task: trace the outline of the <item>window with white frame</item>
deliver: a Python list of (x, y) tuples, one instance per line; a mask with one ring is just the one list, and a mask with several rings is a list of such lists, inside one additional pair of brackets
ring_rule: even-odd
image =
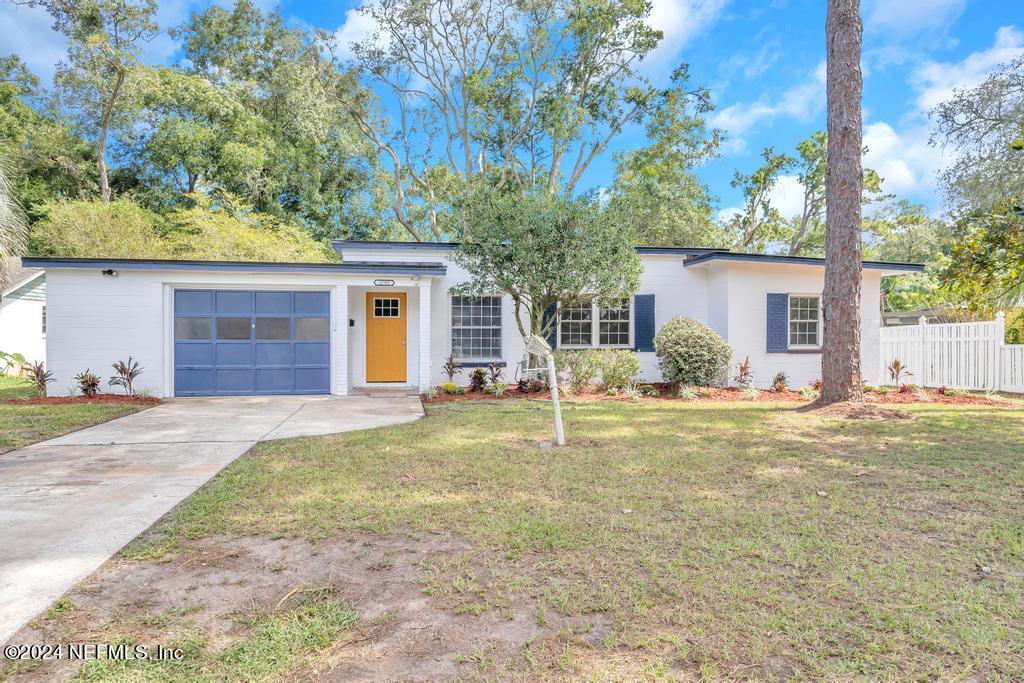
[(491, 361), (500, 360), (502, 356), (501, 339), (501, 296), (451, 296), (451, 354), (456, 361)]
[(560, 310), (558, 344), (562, 347), (620, 347), (627, 348), (631, 346), (631, 303), (629, 299), (624, 299), (610, 306), (599, 305), (596, 301), (586, 302), (564, 307)]
[(798, 295), (790, 294), (789, 299), (789, 348), (820, 348), (820, 333), (821, 329), (820, 314), (820, 297), (816, 295)]

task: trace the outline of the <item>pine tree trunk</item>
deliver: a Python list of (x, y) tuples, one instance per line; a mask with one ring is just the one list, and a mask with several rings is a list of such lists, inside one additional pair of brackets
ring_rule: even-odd
[(862, 76), (860, 67), (862, 27), (859, 11), (859, 0), (829, 0), (826, 27), (827, 53), (827, 129), (829, 145), (826, 166), (826, 209), (825, 272), (823, 298), (824, 332), (822, 359), (822, 404), (844, 401), (863, 401), (860, 357), (861, 247), (861, 200), (863, 180), (861, 162), (862, 138), (862, 115), (861, 108)]

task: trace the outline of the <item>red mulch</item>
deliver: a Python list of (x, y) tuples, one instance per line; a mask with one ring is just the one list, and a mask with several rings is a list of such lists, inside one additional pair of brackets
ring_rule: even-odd
[[(471, 400), (501, 400), (517, 398), (532, 398), (544, 400), (550, 399), (550, 393), (548, 389), (538, 392), (522, 392), (510, 387), (500, 398), (494, 395), (481, 392), (469, 392), (465, 394), (447, 394), (440, 391), (435, 399), (423, 399), (428, 403), (442, 403)], [(981, 394), (962, 394), (951, 396), (940, 394), (933, 390), (927, 390), (930, 402), (944, 404), (983, 404), (988, 405), (1002, 401), (993, 401)], [(872, 392), (865, 392), (865, 401), (869, 403), (890, 404), (908, 404), (925, 402), (913, 393), (899, 393), (894, 388), (891, 393), (883, 395)], [(746, 400), (739, 388), (701, 388), (697, 390), (701, 401), (721, 401), (725, 402)], [(590, 389), (561, 396), (566, 400), (594, 400), (633, 401), (630, 397), (619, 394), (610, 396), (605, 392), (598, 389)], [(779, 392), (762, 390), (759, 395), (757, 401), (810, 403), (797, 391), (785, 391)], [(642, 396), (638, 401), (676, 401), (680, 400), (666, 385), (659, 383), (652, 384), (661, 394), (657, 397)]]
[(38, 405), (87, 404), (129, 404), (151, 406), (159, 404), (160, 400), (154, 397), (132, 396), (117, 394), (100, 393), (91, 397), (77, 396), (55, 396), (37, 397), (25, 399), (15, 399), (2, 402), (9, 404)]

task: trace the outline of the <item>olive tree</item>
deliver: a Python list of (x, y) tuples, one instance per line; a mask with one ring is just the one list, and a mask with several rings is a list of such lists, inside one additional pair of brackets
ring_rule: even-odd
[(632, 227), (624, 215), (601, 204), (593, 193), (577, 198), (554, 197), (544, 193), (525, 195), (482, 189), (470, 193), (463, 199), (461, 208), (465, 218), (454, 260), (468, 271), (469, 279), (462, 289), (468, 293), (499, 292), (512, 298), (518, 327), (525, 340), (533, 333), (544, 337), (553, 330), (559, 308), (589, 298), (612, 300), (629, 296), (637, 287), (641, 270)]

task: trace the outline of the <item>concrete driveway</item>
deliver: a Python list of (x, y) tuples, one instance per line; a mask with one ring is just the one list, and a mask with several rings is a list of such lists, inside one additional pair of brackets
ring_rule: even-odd
[(299, 436), (327, 434), (411, 422), (424, 414), (418, 397), (288, 397), (258, 397), (175, 399), (144, 411), (0, 455), (0, 644), (17, 630), (223, 468), (259, 441)]

